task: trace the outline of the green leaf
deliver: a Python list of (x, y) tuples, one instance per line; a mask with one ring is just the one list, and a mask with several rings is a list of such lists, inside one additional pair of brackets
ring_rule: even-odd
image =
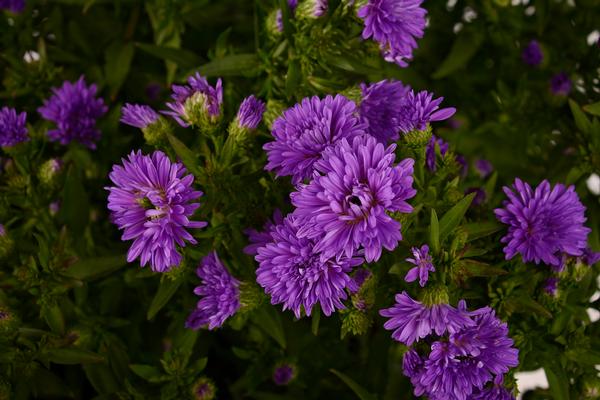
[(42, 308), (41, 312), (44, 319), (52, 331), (52, 332), (60, 334), (64, 334), (65, 330), (65, 322), (63, 314), (61, 308), (56, 304), (51, 305), (46, 305)]
[(313, 307), (312, 313), (311, 330), (313, 334), (313, 335), (317, 336), (319, 327), (321, 312), (320, 307), (316, 305), (316, 306)]
[(87, 350), (76, 348), (57, 348), (53, 349), (46, 350), (46, 355), (49, 361), (58, 364), (65, 364), (67, 365), (74, 364), (99, 363), (105, 360), (101, 355)]
[(553, 318), (553, 314), (540, 304), (531, 298), (525, 293), (519, 293), (515, 292), (512, 297), (505, 300), (504, 304), (507, 308), (509, 310), (513, 312), (522, 313), (533, 312), (541, 316), (551, 319)]
[(565, 372), (555, 360), (546, 359), (542, 363), (549, 385), (549, 391), (555, 400), (569, 400), (569, 381)]
[(289, 61), (285, 84), (285, 89), (287, 96), (291, 97), (294, 95), (297, 88), (300, 82), (301, 78), (301, 69), (300, 64), (298, 60), (294, 59)]
[(479, 222), (471, 223), (463, 225), (463, 227), (466, 231), (468, 235), (468, 241), (473, 241), (493, 234), (503, 229), (504, 226), (497, 221), (487, 221), (485, 222)]
[(132, 43), (122, 43), (121, 41), (117, 41), (107, 48), (105, 52), (105, 57), (106, 61), (105, 68), (105, 73), (106, 81), (110, 89), (111, 98), (115, 98), (126, 78), (129, 73), (135, 50), (135, 49)]
[(439, 252), (440, 244), (440, 231), (438, 218), (435, 209), (431, 209), (430, 230), (430, 243), (433, 253), (436, 254)]
[(256, 76), (259, 72), (260, 62), (256, 54), (233, 54), (209, 62), (187, 73), (186, 76), (189, 76), (197, 71), (202, 75), (206, 77), (218, 77), (241, 76), (249, 77)]
[(106, 256), (81, 260), (72, 265), (66, 270), (62, 272), (63, 275), (80, 280), (92, 280), (102, 276), (107, 275), (117, 270), (127, 264), (127, 261), (124, 255), (115, 255), (113, 256)]
[(119, 385), (114, 374), (106, 364), (87, 364), (83, 366), (86, 376), (96, 391), (100, 394), (108, 395), (117, 392), (119, 389)]
[(60, 217), (73, 232), (76, 236), (82, 234), (89, 220), (90, 208), (89, 198), (83, 185), (80, 171), (75, 165), (71, 165), (67, 172), (62, 197), (63, 204), (61, 206)]
[(439, 79), (447, 76), (465, 66), (475, 54), (483, 42), (483, 35), (478, 32), (473, 32), (463, 30), (457, 37), (453, 44), (449, 54), (434, 73), (432, 74), (432, 78)]
[(593, 367), (596, 365), (600, 365), (600, 352), (587, 348), (585, 349), (579, 348), (577, 349), (570, 349), (565, 353), (568, 359), (578, 364)]
[(150, 381), (154, 380), (158, 378), (162, 375), (161, 371), (157, 368), (153, 366), (148, 365), (136, 364), (130, 364), (129, 367), (134, 373), (143, 379)]
[(278, 343), (282, 348), (286, 348), (286, 341), (284, 329), (279, 315), (273, 307), (266, 305), (257, 310), (251, 317), (255, 324)]
[(357, 395), (359, 399), (364, 400), (376, 400), (378, 397), (372, 394), (352, 379), (346, 375), (334, 369), (330, 369), (330, 371), (339, 378)]
[(190, 172), (196, 176), (201, 175), (200, 168), (198, 161), (198, 157), (181, 141), (171, 134), (167, 134), (167, 138), (173, 149), (177, 155), (181, 160)]
[(569, 105), (575, 121), (575, 123), (579, 130), (584, 133), (589, 133), (591, 128), (591, 124), (587, 117), (581, 110), (578, 104), (573, 101), (574, 100), (569, 99)]
[(190, 366), (191, 370), (196, 374), (202, 372), (205, 368), (208, 362), (208, 357), (204, 357), (199, 359)]
[(439, 239), (441, 243), (460, 223), (462, 219), (469, 207), (476, 193), (471, 193), (463, 198), (448, 211), (444, 215), (439, 222)]
[(595, 102), (597, 103), (590, 104), (583, 106), (583, 110), (593, 115), (600, 116), (600, 102)]
[(135, 45), (143, 51), (153, 56), (166, 61), (170, 61), (185, 69), (197, 67), (202, 63), (203, 59), (191, 51), (174, 47), (157, 45), (144, 43), (136, 43)]
[(164, 277), (163, 278), (159, 286), (158, 290), (155, 295), (151, 303), (147, 313), (147, 319), (150, 320), (166, 305), (179, 288), (183, 281), (180, 279), (174, 280)]
[(461, 271), (466, 275), (470, 277), (489, 277), (493, 276), (504, 275), (508, 272), (501, 268), (492, 266), (491, 265), (473, 260), (462, 260), (460, 264)]

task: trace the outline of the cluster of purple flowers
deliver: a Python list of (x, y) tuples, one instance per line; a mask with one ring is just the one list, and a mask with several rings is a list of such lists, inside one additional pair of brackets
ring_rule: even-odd
[(23, 0), (0, 0), (0, 10), (7, 10), (13, 13), (20, 13), (24, 10), (25, 6), (25, 1)]
[(28, 135), (28, 131), (26, 127), (26, 120), (27, 116), (26, 112), (17, 113), (15, 109), (7, 107), (3, 107), (0, 111), (0, 146), (5, 147), (11, 147), (29, 140)]
[[(392, 338), (409, 346), (403, 360), (403, 372), (412, 382), (415, 396), (424, 395), (433, 400), (459, 400), (497, 398), (514, 398), (510, 392), (501, 385), (503, 375), (518, 364), (518, 352), (508, 334), (508, 326), (498, 319), (491, 308), (486, 307), (473, 311), (468, 311), (464, 300), (460, 301), (457, 309), (445, 303), (427, 305), (412, 299), (405, 291), (396, 295), (396, 303), (392, 308), (380, 310), (380, 314), (390, 319), (383, 325), (386, 329), (393, 330)], [(489, 397), (497, 393), (500, 397)]]

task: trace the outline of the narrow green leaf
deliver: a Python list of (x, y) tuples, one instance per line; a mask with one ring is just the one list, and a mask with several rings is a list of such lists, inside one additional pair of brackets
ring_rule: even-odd
[(504, 269), (492, 266), (491, 265), (473, 260), (462, 260), (460, 264), (461, 272), (467, 276), (472, 277), (489, 277), (493, 276), (504, 275), (508, 273)]
[(583, 106), (583, 110), (593, 115), (600, 116), (600, 102), (595, 102), (597, 103), (590, 104)]
[(192, 363), (190, 367), (192, 371), (197, 374), (203, 371), (205, 368), (208, 362), (208, 357), (199, 358), (196, 362)]
[(591, 124), (587, 117), (581, 110), (578, 104), (569, 98), (569, 105), (575, 121), (575, 123), (579, 130), (584, 133), (589, 133), (591, 128)]
[(87, 378), (94, 388), (99, 394), (107, 395), (115, 393), (119, 390), (119, 385), (115, 376), (107, 364), (87, 364), (83, 366)]
[(198, 67), (193, 70), (188, 71), (187, 76), (191, 75), (197, 71), (205, 77), (218, 77), (241, 76), (249, 77), (256, 76), (259, 72), (260, 62), (256, 54), (250, 54), (235, 54), (226, 56), (222, 58), (211, 61)]
[(313, 334), (313, 335), (317, 336), (318, 334), (319, 325), (321, 313), (320, 307), (318, 306), (314, 306), (312, 312), (311, 330)]
[(431, 209), (430, 230), (430, 245), (434, 254), (436, 254), (439, 252), (440, 244), (440, 230), (438, 218), (435, 209)]
[(592, 367), (596, 365), (600, 365), (600, 352), (587, 348), (585, 349), (580, 348), (576, 349), (570, 349), (565, 353), (567, 357), (572, 361), (581, 365)]
[(463, 198), (448, 211), (444, 215), (439, 222), (439, 237), (440, 243), (459, 225), (462, 219), (469, 207), (476, 193), (471, 193)]
[(266, 305), (257, 310), (251, 317), (255, 324), (276, 341), (282, 348), (286, 348), (286, 341), (284, 329), (279, 315), (273, 307)]
[(436, 71), (432, 74), (432, 78), (439, 79), (447, 76), (465, 66), (475, 54), (483, 42), (483, 37), (480, 33), (465, 31), (464, 29), (456, 38), (448, 55), (440, 65)]
[(46, 355), (49, 361), (58, 364), (77, 364), (96, 363), (103, 362), (104, 358), (98, 354), (87, 350), (76, 348), (56, 348), (54, 349), (50, 349), (46, 351)]
[(111, 90), (110, 91), (111, 97), (114, 98), (117, 94), (120, 88), (125, 81), (129, 73), (135, 50), (135, 49), (132, 43), (122, 43), (121, 41), (117, 41), (107, 48), (105, 52), (105, 60), (106, 58), (105, 71), (106, 81)]
[(553, 314), (540, 304), (531, 298), (525, 293), (513, 293), (513, 296), (507, 299), (506, 299), (504, 303), (508, 310), (513, 312), (522, 313), (533, 312), (539, 315), (550, 319), (553, 318)]
[(41, 312), (44, 319), (52, 331), (59, 334), (64, 334), (65, 330), (65, 322), (63, 314), (61, 308), (56, 304), (51, 305), (46, 305), (42, 308)]
[(130, 364), (129, 367), (134, 373), (143, 379), (149, 381), (157, 378), (161, 376), (161, 371), (157, 368), (153, 366), (148, 365), (136, 364)]
[(469, 223), (462, 226), (466, 231), (468, 235), (468, 241), (473, 241), (493, 234), (503, 229), (504, 226), (497, 221), (492, 220), (492, 221)]
[(551, 362), (547, 360), (543, 363), (543, 367), (548, 381), (550, 392), (554, 400), (569, 400), (569, 383), (568, 378), (566, 374), (562, 368), (554, 361)]
[(497, 170), (496, 172), (495, 170), (485, 184), (483, 188), (486, 194), (486, 197), (488, 200), (492, 198), (494, 194), (498, 176)]
[(59, 214), (61, 218), (73, 232), (77, 236), (82, 234), (89, 220), (90, 208), (90, 201), (83, 185), (80, 171), (76, 165), (71, 165), (68, 169), (63, 190), (61, 210)]
[(167, 134), (167, 138), (173, 149), (177, 155), (179, 157), (190, 172), (197, 176), (200, 175), (200, 169), (198, 161), (198, 157), (181, 141), (171, 134)]
[(176, 292), (182, 283), (181, 279), (174, 280), (167, 278), (163, 278), (161, 282), (157, 292), (151, 303), (147, 313), (147, 319), (150, 320), (168, 303), (171, 298)]
[(289, 61), (288, 69), (286, 77), (285, 87), (286, 93), (289, 97), (293, 96), (300, 82), (301, 76), (301, 70), (300, 66), (299, 61), (294, 59)]
[(109, 274), (117, 270), (127, 264), (127, 261), (124, 255), (116, 255), (112, 256), (106, 256), (81, 260), (78, 261), (67, 269), (62, 274), (69, 277), (81, 280), (92, 280)]
[(136, 43), (136, 47), (149, 54), (160, 59), (173, 62), (180, 67), (185, 69), (197, 67), (202, 63), (203, 59), (193, 52), (188, 50), (167, 46), (162, 46), (144, 43)]
[(364, 400), (376, 400), (378, 397), (372, 394), (352, 379), (346, 375), (334, 369), (330, 369), (330, 371), (339, 378), (357, 395), (359, 399)]

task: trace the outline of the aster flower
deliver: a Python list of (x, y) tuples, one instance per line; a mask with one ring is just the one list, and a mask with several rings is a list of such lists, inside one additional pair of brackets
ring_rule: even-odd
[(328, 0), (304, 0), (298, 8), (297, 13), (298, 18), (318, 18), (326, 14), (328, 9)]
[(531, 40), (524, 48), (521, 55), (523, 62), (528, 65), (532, 66), (536, 66), (540, 65), (543, 59), (543, 54), (539, 42), (535, 40)]
[(26, 120), (27, 116), (26, 112), (17, 113), (15, 109), (7, 107), (3, 107), (0, 111), (0, 146), (5, 147), (11, 147), (15, 145), (29, 140), (28, 133), (26, 126)]
[(475, 161), (474, 165), (476, 170), (480, 176), (481, 178), (485, 178), (490, 174), (492, 173), (493, 169), (494, 169), (492, 164), (487, 160), (483, 159), (479, 159)]
[(241, 128), (245, 129), (252, 130), (256, 129), (260, 123), (264, 112), (266, 107), (264, 102), (251, 95), (243, 100), (238, 111), (237, 115), (235, 120), (237, 125)]
[(272, 240), (271, 234), (275, 228), (283, 223), (283, 216), (280, 210), (276, 209), (273, 215), (272, 220), (267, 220), (261, 232), (251, 228), (245, 230), (244, 232), (248, 237), (250, 244), (243, 249), (244, 253), (250, 255), (256, 255), (258, 248), (263, 247)]
[(405, 86), (402, 82), (393, 80), (384, 80), (379, 82), (368, 85), (364, 83), (360, 85), (362, 97), (359, 108), (360, 118), (368, 126), (367, 133), (376, 138), (381, 142), (387, 144), (390, 140), (395, 141), (399, 139), (400, 121), (403, 117), (403, 111), (406, 101), (406, 97), (410, 90), (410, 86)]
[(437, 170), (436, 161), (436, 146), (439, 148), (441, 156), (445, 155), (449, 149), (449, 144), (442, 139), (432, 135), (430, 140), (426, 147), (426, 165), (429, 170), (433, 172)]
[(171, 111), (164, 111), (163, 113), (172, 117), (183, 127), (187, 127), (191, 125), (202, 126), (215, 123), (221, 115), (221, 110), (223, 99), (222, 81), (219, 78), (214, 88), (210, 86), (205, 78), (198, 73), (188, 78), (187, 85), (172, 85), (172, 96), (173, 102), (166, 104)]
[(550, 277), (545, 281), (543, 289), (547, 294), (554, 297), (557, 293), (558, 289), (558, 285), (559, 279), (556, 277)]
[(475, 195), (472, 201), (472, 204), (477, 206), (483, 204), (486, 200), (487, 196), (485, 190), (479, 187), (470, 187), (465, 190), (465, 195), (472, 194), (470, 193), (475, 193)]
[(355, 293), (358, 292), (363, 284), (373, 275), (371, 271), (367, 268), (361, 268), (356, 271), (352, 277), (356, 290), (351, 292)]
[(0, 0), (0, 10), (7, 10), (13, 13), (20, 13), (24, 10), (25, 6), (25, 1), (23, 0)]
[(466, 311), (466, 306), (463, 301), (459, 304), (459, 308), (457, 309), (447, 304), (433, 304), (428, 306), (418, 301), (413, 300), (405, 291), (395, 296), (396, 304), (390, 308), (380, 310), (379, 314), (384, 317), (390, 318), (384, 325), (385, 329), (394, 331), (392, 334), (392, 338), (409, 346), (418, 341), (428, 336), (433, 332), (440, 336), (447, 332), (454, 333), (465, 327), (475, 325)]
[(212, 400), (216, 398), (216, 388), (213, 382), (209, 379), (205, 377), (200, 377), (192, 387), (191, 393), (193, 399), (198, 400)]
[(376, 261), (380, 258), (383, 247), (392, 251), (402, 238), (400, 223), (388, 215), (389, 212), (406, 213), (412, 212), (412, 207), (405, 201), (417, 194), (413, 187), (413, 159), (405, 159), (395, 166), (395, 144), (386, 148), (373, 137), (359, 136), (350, 142), (344, 138), (337, 146), (327, 149), (323, 155), (323, 159), (316, 163), (312, 183), (298, 186), (298, 191), (290, 195), (293, 205), (297, 207), (293, 214), (300, 220), (301, 227), (299, 236), (318, 240), (314, 251), (321, 252), (325, 258), (343, 253), (349, 258), (360, 249), (364, 250), (365, 259), (369, 262)]
[(115, 186), (105, 188), (110, 192), (108, 199), (108, 207), (112, 214), (112, 221), (123, 231), (122, 240), (134, 240), (127, 257), (128, 263), (140, 257), (140, 262), (143, 267), (149, 262), (153, 271), (164, 272), (180, 264), (182, 257), (177, 249), (177, 245), (183, 247), (188, 243), (197, 244), (196, 240), (188, 233), (187, 228), (201, 228), (207, 226), (206, 222), (190, 221), (189, 219), (200, 204), (194, 201), (201, 196), (202, 192), (193, 190), (192, 185), (194, 177), (186, 174), (186, 170), (181, 163), (172, 163), (163, 152), (156, 151), (151, 155), (143, 155), (140, 151), (136, 152), (132, 151), (127, 160), (123, 159), (123, 165), (115, 165), (109, 175)]
[(586, 247), (583, 251), (583, 255), (582, 256), (578, 258), (578, 261), (582, 262), (590, 267), (600, 261), (600, 252), (596, 252), (591, 249), (590, 247)]
[(279, 386), (283, 386), (288, 384), (295, 378), (296, 372), (296, 368), (292, 364), (283, 363), (276, 367), (273, 373), (272, 378), (274, 383)]
[(120, 121), (125, 124), (142, 129), (144, 129), (150, 125), (154, 124), (160, 117), (158, 113), (151, 108), (150, 106), (133, 104), (126, 103), (122, 108), (122, 115)]
[(403, 358), (403, 374), (408, 377), (411, 378), (418, 376), (423, 366), (424, 360), (414, 349), (410, 348), (404, 353)]
[(312, 176), (314, 164), (320, 159), (324, 150), (338, 142), (343, 138), (351, 139), (364, 133), (365, 126), (361, 124), (355, 115), (356, 111), (355, 103), (340, 95), (328, 96), (322, 99), (316, 96), (309, 98), (304, 98), (302, 102), (287, 110), (273, 123), (272, 134), (275, 140), (262, 146), (267, 153), (268, 163), (264, 169), (276, 172), (277, 176), (292, 176), (292, 181), (295, 185)]
[(511, 259), (519, 252), (524, 262), (545, 263), (552, 266), (560, 266), (562, 262), (562, 255), (581, 256), (587, 245), (587, 237), (590, 229), (583, 225), (586, 220), (584, 213), (585, 209), (572, 185), (568, 187), (558, 183), (552, 188), (547, 179), (540, 183), (534, 191), (529, 184), (523, 182), (517, 178), (512, 189), (508, 187), (502, 188), (509, 199), (503, 202), (503, 207), (495, 210), (496, 217), (503, 223), (508, 225), (508, 234), (502, 238), (501, 242), (506, 244), (504, 251), (506, 259)]
[(401, 111), (401, 118), (399, 118), (399, 127), (402, 132), (407, 133), (413, 130), (425, 130), (428, 124), (433, 121), (441, 121), (449, 118), (456, 113), (455, 107), (451, 107), (440, 109), (439, 106), (443, 100), (443, 96), (433, 100), (433, 93), (422, 91), (416, 93), (411, 89), (406, 96), (403, 109)]
[(64, 146), (74, 140), (92, 149), (96, 148), (96, 143), (100, 138), (101, 133), (96, 127), (97, 119), (104, 115), (108, 109), (101, 98), (96, 98), (97, 86), (93, 84), (87, 86), (82, 75), (79, 80), (73, 83), (65, 81), (61, 87), (52, 89), (53, 95), (48, 99), (44, 101), (44, 105), (37, 110), (43, 118), (56, 123), (57, 129), (50, 130), (47, 134), (51, 141), (57, 141)]
[(567, 96), (570, 92), (572, 88), (572, 82), (568, 75), (564, 71), (556, 74), (551, 78), (550, 83), (551, 92), (555, 95), (560, 96)]
[(206, 325), (211, 330), (222, 326), (227, 319), (235, 314), (241, 307), (239, 287), (241, 283), (229, 273), (217, 255), (215, 250), (202, 259), (196, 272), (202, 283), (194, 289), (194, 293), (201, 298), (198, 302), (196, 307), (189, 316), (186, 322), (186, 327), (192, 329), (196, 330)]
[(342, 255), (324, 260), (319, 253), (315, 251), (315, 244), (312, 240), (298, 237), (298, 225), (293, 216), (288, 216), (282, 223), (273, 229), (271, 234), (272, 238), (271, 242), (258, 249), (255, 259), (259, 264), (257, 271), (257, 281), (271, 297), (271, 304), (283, 304), (283, 310), (289, 309), (293, 311), (297, 319), (301, 317), (302, 307), (307, 316), (311, 315), (312, 308), (318, 303), (326, 316), (330, 315), (337, 309), (346, 308), (342, 302), (348, 297), (346, 289), (355, 290), (354, 282), (349, 275), (353, 267), (362, 264), (362, 259), (357, 257), (351, 258)]
[(416, 38), (423, 37), (426, 22), (425, 18), (427, 11), (420, 7), (423, 0), (368, 0), (366, 4), (359, 8), (357, 14), (364, 22), (362, 37), (366, 39), (372, 38), (379, 43), (381, 51), (386, 61), (393, 62), (402, 67), (407, 67), (407, 61), (411, 60), (413, 51), (417, 47)]
[(429, 248), (426, 244), (421, 246), (421, 248), (413, 247), (411, 250), (413, 257), (405, 260), (410, 263), (416, 266), (409, 270), (405, 277), (405, 282), (412, 282), (419, 278), (419, 284), (423, 288), (428, 280), (429, 272), (435, 272), (435, 268), (432, 263), (432, 259), (429, 253)]
[(492, 385), (483, 389), (475, 389), (473, 393), (469, 398), (469, 400), (515, 400), (514, 395), (508, 389), (503, 386), (503, 375), (497, 375)]

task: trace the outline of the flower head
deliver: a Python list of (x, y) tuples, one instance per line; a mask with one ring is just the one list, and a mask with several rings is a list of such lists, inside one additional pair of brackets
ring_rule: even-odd
[(587, 237), (590, 229), (583, 225), (586, 220), (585, 215), (585, 208), (579, 199), (573, 185), (568, 187), (558, 183), (552, 188), (547, 179), (540, 183), (534, 191), (528, 183), (523, 182), (517, 178), (512, 189), (508, 187), (502, 188), (509, 199), (503, 202), (503, 207), (495, 210), (496, 217), (503, 223), (508, 225), (508, 233), (500, 240), (506, 244), (504, 251), (507, 260), (520, 253), (524, 262), (534, 261), (537, 265), (541, 262), (554, 266), (561, 266), (563, 254), (574, 256), (581, 256), (587, 245)]
[(44, 119), (54, 122), (57, 128), (47, 132), (50, 141), (59, 141), (60, 144), (65, 145), (75, 140), (92, 149), (96, 148), (96, 143), (100, 138), (101, 133), (96, 127), (97, 119), (104, 115), (108, 109), (101, 98), (96, 98), (97, 86), (93, 84), (87, 86), (83, 76), (78, 81), (73, 83), (65, 81), (61, 88), (52, 88), (53, 94), (49, 99), (44, 101), (44, 105), (37, 110)]
[(405, 282), (412, 282), (419, 278), (419, 283), (421, 287), (424, 287), (428, 279), (429, 272), (435, 272), (435, 268), (432, 263), (432, 259), (429, 253), (429, 247), (425, 244), (420, 248), (413, 247), (411, 251), (414, 257), (406, 259), (406, 261), (416, 266), (410, 269), (405, 277)]
[(449, 149), (449, 144), (442, 139), (432, 135), (430, 140), (426, 147), (426, 165), (429, 170), (433, 172), (437, 170), (436, 161), (436, 147), (438, 147), (440, 151), (441, 156), (445, 155)]
[(475, 196), (473, 197), (472, 204), (476, 206), (479, 205), (483, 204), (486, 200), (487, 196), (485, 190), (480, 187), (470, 187), (465, 190), (465, 195), (472, 194), (470, 193), (475, 193)]
[(296, 369), (294, 365), (286, 363), (281, 363), (283, 364), (278, 365), (273, 372), (272, 378), (275, 384), (279, 386), (283, 386), (288, 384), (295, 378), (296, 374)]
[(417, 48), (416, 38), (423, 37), (426, 22), (425, 17), (427, 12), (424, 8), (420, 7), (423, 0), (368, 0), (366, 4), (359, 8), (357, 15), (364, 21), (364, 28), (362, 34), (363, 39), (372, 38), (379, 43), (381, 51), (386, 61), (393, 62), (402, 67), (406, 67), (412, 58), (413, 50)]
[(595, 264), (600, 261), (600, 252), (596, 252), (591, 249), (590, 247), (586, 247), (583, 252), (583, 255), (578, 260), (589, 266), (593, 266)]
[(236, 121), (239, 127), (247, 129), (252, 130), (256, 129), (260, 123), (264, 112), (266, 107), (264, 102), (252, 95), (243, 100), (241, 104), (236, 117)]
[(452, 333), (456, 332), (465, 327), (475, 325), (466, 309), (464, 302), (461, 302), (458, 309), (446, 304), (433, 304), (428, 306), (418, 301), (413, 300), (405, 291), (395, 296), (396, 304), (391, 308), (379, 310), (380, 315), (390, 319), (384, 324), (384, 328), (388, 330), (393, 330), (392, 338), (409, 346), (423, 338), (427, 337), (434, 331), (436, 335), (440, 336), (447, 332)]
[(13, 13), (20, 13), (24, 10), (25, 6), (25, 0), (0, 0), (0, 10), (2, 9), (7, 10)]
[(309, 184), (299, 186), (297, 191), (290, 195), (293, 204), (296, 208), (294, 214), (300, 221), (302, 227), (298, 235), (318, 241), (314, 251), (321, 252), (327, 257), (343, 253), (349, 258), (359, 250), (364, 250), (365, 259), (369, 262), (379, 260), (383, 247), (392, 251), (401, 239), (401, 224), (387, 214), (390, 212), (411, 213), (413, 208), (405, 201), (415, 196), (416, 190), (412, 188), (413, 159), (405, 159), (395, 166), (395, 145), (385, 146), (370, 136), (355, 137), (351, 142), (343, 138), (337, 146), (325, 150), (323, 159), (315, 164), (316, 173)]
[(515, 400), (515, 396), (503, 385), (503, 375), (499, 375), (494, 378), (494, 382), (488, 387), (482, 389), (476, 388), (471, 396), (468, 400)]
[(553, 94), (559, 96), (567, 96), (570, 92), (572, 88), (572, 82), (568, 75), (564, 71), (556, 74), (551, 78), (550, 83), (550, 87)]
[(187, 81), (188, 85), (172, 85), (172, 96), (173, 102), (166, 104), (171, 111), (164, 111), (163, 113), (172, 117), (183, 127), (187, 127), (191, 125), (198, 126), (202, 126), (215, 123), (221, 115), (221, 110), (223, 99), (222, 81), (219, 78), (214, 88), (210, 86), (206, 79), (197, 72), (195, 75), (189, 77)]
[(386, 144), (390, 141), (396, 141), (399, 137), (400, 126), (407, 95), (410, 90), (410, 86), (405, 86), (402, 82), (393, 80), (385, 80), (371, 84), (361, 84), (362, 97), (359, 108), (359, 112), (362, 120), (368, 125), (367, 133), (376, 138), (382, 143)]
[(322, 16), (326, 14), (328, 9), (328, 0), (304, 0), (298, 8), (297, 13), (298, 18), (317, 18)]
[(150, 107), (151, 106), (132, 104), (126, 103), (122, 108), (122, 115), (120, 121), (125, 124), (142, 129), (143, 129), (153, 124), (160, 118), (159, 114)]
[(123, 159), (123, 165), (115, 165), (109, 176), (115, 186), (105, 188), (110, 192), (108, 199), (108, 207), (112, 214), (112, 221), (123, 230), (122, 240), (134, 240), (126, 258), (130, 262), (140, 257), (140, 262), (143, 267), (149, 262), (152, 270), (160, 272), (168, 271), (171, 267), (180, 265), (182, 258), (176, 246), (185, 247), (186, 241), (193, 244), (198, 243), (186, 229), (206, 227), (206, 222), (190, 221), (189, 219), (201, 204), (193, 201), (202, 196), (202, 192), (193, 190), (193, 175), (186, 175), (186, 170), (181, 163), (172, 163), (163, 152), (156, 151), (151, 155), (143, 155), (140, 151), (136, 152), (132, 151), (127, 160)]
[(404, 106), (401, 111), (401, 116), (399, 119), (401, 132), (407, 133), (413, 130), (425, 130), (428, 124), (433, 121), (441, 121), (450, 118), (457, 110), (453, 107), (438, 109), (444, 97), (433, 99), (433, 93), (422, 91), (416, 93), (411, 89), (407, 95), (404, 102)]
[(551, 296), (556, 296), (558, 290), (558, 286), (559, 280), (557, 277), (550, 277), (545, 281), (543, 289), (545, 292)]
[(272, 240), (271, 234), (275, 228), (283, 223), (283, 216), (280, 210), (276, 209), (273, 215), (272, 220), (267, 220), (263, 227), (263, 231), (258, 231), (254, 229), (250, 228), (245, 230), (244, 232), (248, 237), (250, 244), (243, 249), (243, 253), (250, 255), (256, 255), (258, 248), (263, 247)]
[(229, 273), (217, 255), (216, 251), (213, 251), (202, 259), (197, 271), (197, 275), (201, 280), (201, 284), (194, 289), (194, 293), (201, 298), (198, 302), (196, 307), (189, 316), (186, 322), (186, 327), (195, 330), (207, 325), (210, 330), (221, 327), (226, 320), (237, 312), (241, 307), (239, 287), (241, 283)]
[(531, 40), (524, 48), (521, 55), (523, 62), (528, 65), (532, 66), (536, 66), (540, 65), (543, 59), (543, 54), (539, 42), (535, 40)]
[(287, 110), (273, 123), (272, 134), (275, 140), (264, 145), (263, 147), (267, 153), (268, 161), (265, 169), (276, 172), (278, 176), (292, 176), (292, 183), (297, 184), (312, 176), (315, 162), (321, 159), (323, 151), (345, 138), (349, 140), (364, 133), (364, 126), (355, 115), (356, 111), (355, 103), (340, 95), (333, 96), (326, 96), (323, 100), (316, 96), (309, 98), (304, 98), (302, 102)]
[(3, 107), (0, 111), (0, 146), (5, 147), (11, 147), (15, 145), (29, 140), (28, 133), (26, 126), (26, 120), (27, 116), (26, 112), (17, 113), (15, 109), (7, 107)]
[(475, 168), (477, 172), (481, 177), (481, 178), (485, 178), (490, 174), (492, 173), (494, 169), (492, 163), (485, 159), (477, 159), (474, 164)]
[(213, 382), (209, 379), (205, 377), (201, 377), (192, 387), (192, 398), (196, 400), (211, 400), (215, 399), (216, 392), (216, 388)]
[(259, 264), (257, 271), (257, 281), (271, 297), (271, 304), (283, 304), (283, 310), (291, 309), (297, 318), (301, 317), (302, 307), (307, 316), (311, 315), (312, 308), (318, 303), (324, 314), (329, 316), (337, 309), (345, 308), (342, 301), (348, 297), (346, 289), (351, 290), (355, 289), (353, 280), (349, 275), (353, 267), (361, 264), (363, 260), (357, 257), (351, 258), (342, 255), (325, 259), (315, 250), (315, 241), (298, 237), (298, 225), (293, 216), (288, 216), (281, 225), (276, 226), (271, 233), (271, 241), (257, 250), (256, 260)]

